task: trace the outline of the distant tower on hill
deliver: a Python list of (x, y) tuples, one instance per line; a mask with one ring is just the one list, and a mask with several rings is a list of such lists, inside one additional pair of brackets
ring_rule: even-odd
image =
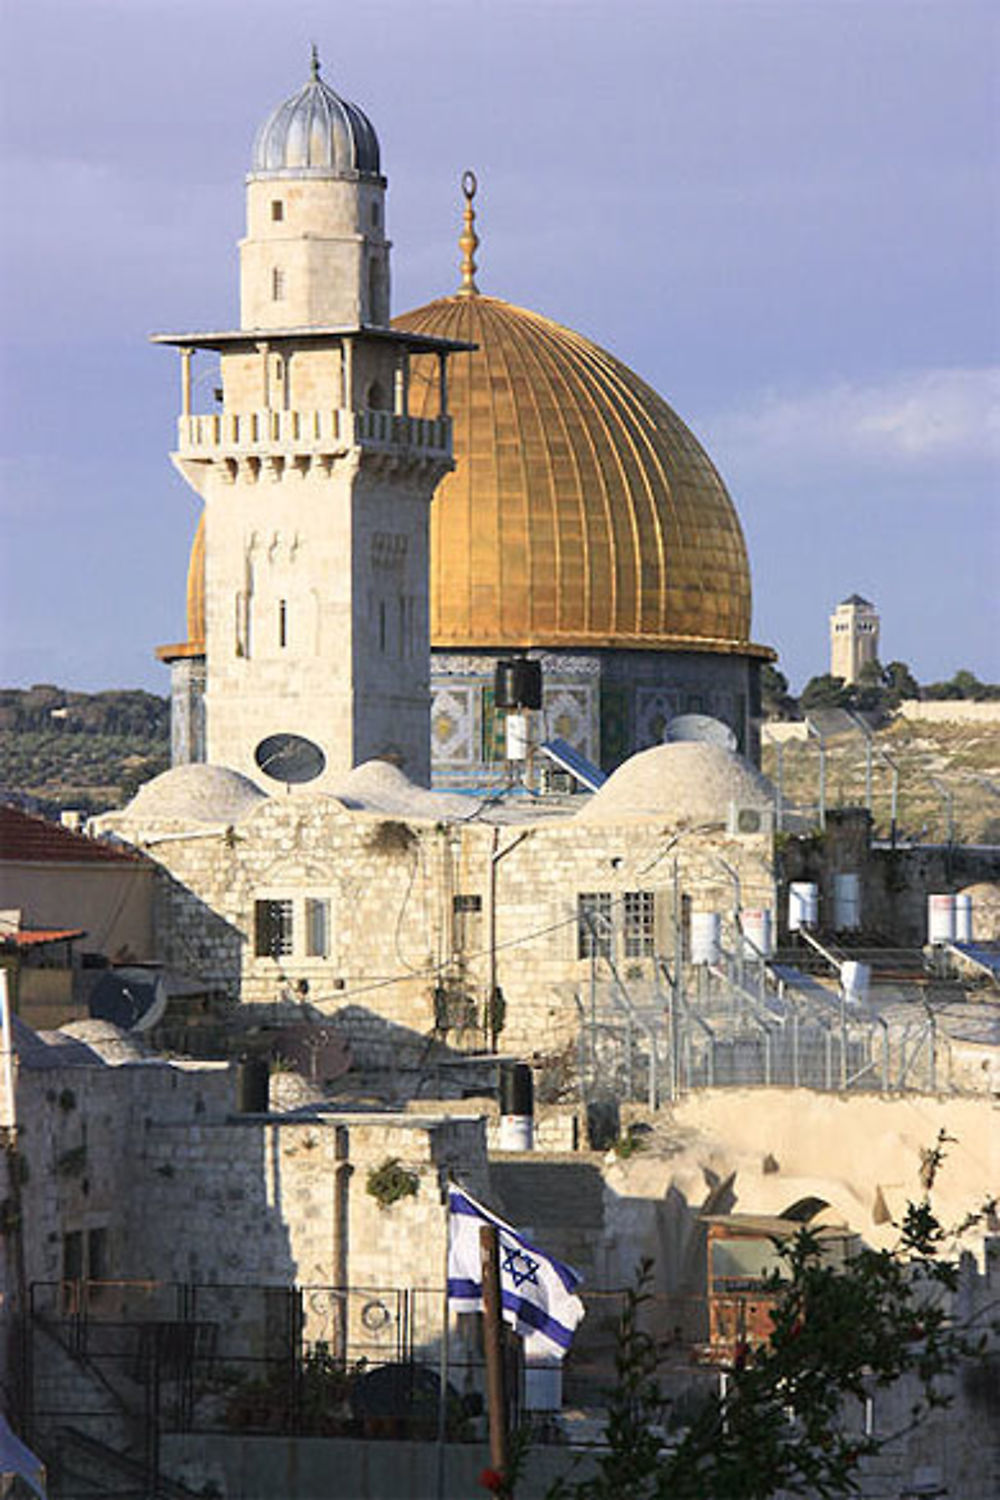
[(878, 658), (880, 620), (875, 606), (857, 594), (852, 594), (840, 603), (830, 617), (831, 649), (830, 673), (850, 684), (856, 682), (864, 665)]

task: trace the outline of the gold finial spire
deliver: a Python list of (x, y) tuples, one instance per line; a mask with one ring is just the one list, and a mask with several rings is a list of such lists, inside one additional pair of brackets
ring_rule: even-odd
[(320, 77), (321, 66), (318, 48), (315, 42), (311, 44), (311, 81), (319, 81)]
[(458, 295), (469, 296), (478, 294), (478, 288), (475, 281), (475, 272), (477, 268), (475, 253), (479, 246), (479, 238), (475, 231), (475, 213), (473, 201), (477, 191), (478, 183), (474, 172), (468, 170), (462, 175), (461, 186), (465, 201), (463, 232), (459, 240), (459, 246), (462, 252), (461, 273), (462, 279)]

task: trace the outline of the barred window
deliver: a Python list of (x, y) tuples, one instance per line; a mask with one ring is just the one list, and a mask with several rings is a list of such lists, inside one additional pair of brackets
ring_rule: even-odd
[(635, 958), (653, 956), (655, 949), (655, 906), (654, 893), (650, 891), (625, 892), (623, 908), (624, 957)]
[(577, 924), (577, 947), (579, 960), (594, 957), (610, 958), (612, 954), (612, 894), (607, 892), (578, 893)]
[(259, 900), (255, 902), (255, 956), (278, 958), (290, 954), (292, 950), (293, 924), (293, 908), (291, 899)]
[(329, 956), (330, 946), (330, 901), (325, 898), (307, 898), (305, 904), (306, 938), (306, 956), (325, 958)]
[(272, 300), (277, 301), (285, 299), (285, 272), (283, 268), (276, 267), (272, 269), (271, 287), (272, 293)]

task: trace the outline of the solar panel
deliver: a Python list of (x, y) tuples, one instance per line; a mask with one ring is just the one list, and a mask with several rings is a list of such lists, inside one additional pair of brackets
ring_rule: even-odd
[(971, 942), (960, 942), (956, 941), (948, 945), (955, 951), (959, 953), (965, 958), (990, 973), (996, 978), (1000, 978), (1000, 946)]
[(561, 737), (557, 737), (543, 743), (540, 748), (552, 761), (570, 774), (588, 791), (597, 791), (607, 779), (606, 774), (602, 771)]

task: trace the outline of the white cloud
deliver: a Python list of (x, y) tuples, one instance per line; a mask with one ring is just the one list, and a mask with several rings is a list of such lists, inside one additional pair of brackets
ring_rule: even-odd
[(815, 460), (834, 465), (871, 466), (881, 469), (932, 469), (943, 461), (965, 465), (1000, 463), (1000, 367), (930, 369), (869, 383), (842, 382), (820, 389), (798, 393), (768, 392), (747, 407), (722, 414), (706, 424), (709, 446), (726, 453), (728, 465), (801, 465)]

